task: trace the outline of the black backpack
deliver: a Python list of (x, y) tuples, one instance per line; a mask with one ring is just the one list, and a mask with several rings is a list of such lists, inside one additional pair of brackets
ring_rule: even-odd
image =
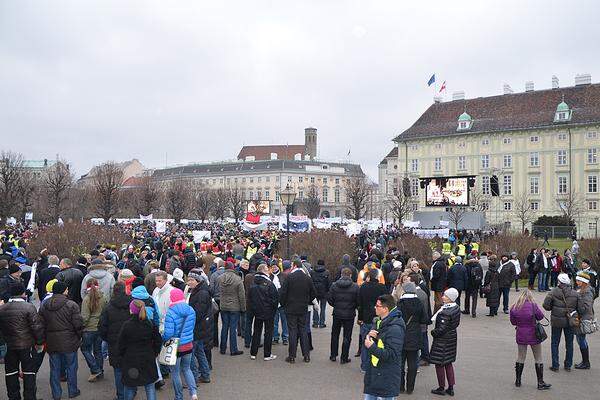
[(483, 279), (483, 270), (480, 264), (477, 262), (472, 266), (470, 271), (471, 279), (474, 282), (481, 282)]

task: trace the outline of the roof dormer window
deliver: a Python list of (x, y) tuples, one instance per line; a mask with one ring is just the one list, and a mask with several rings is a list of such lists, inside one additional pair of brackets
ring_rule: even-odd
[(572, 111), (569, 107), (565, 102), (564, 99), (564, 94), (562, 100), (559, 104), (556, 109), (554, 120), (555, 123), (567, 122), (571, 120)]
[(472, 117), (465, 111), (459, 116), (458, 120), (458, 124), (457, 131), (463, 131), (471, 129), (473, 121)]

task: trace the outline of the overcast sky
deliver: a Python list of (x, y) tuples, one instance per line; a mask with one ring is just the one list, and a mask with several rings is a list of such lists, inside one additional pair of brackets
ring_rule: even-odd
[(571, 86), (577, 73), (591, 72), (593, 83), (600, 79), (599, 25), (600, 5), (595, 1), (413, 1), (162, 1), (0, 1), (0, 115), (1, 149), (22, 152), (27, 159), (64, 158), (81, 174), (102, 161), (137, 158), (148, 167), (235, 158), (242, 144), (302, 144), (304, 127), (318, 127), (319, 158), (343, 161), (351, 148), (350, 160), (359, 163), (376, 180), (378, 163), (392, 147), (392, 138), (410, 126), (432, 102), (434, 91), (425, 84), (434, 71), (439, 83), (446, 80), (449, 100), (453, 91), (465, 90), (467, 98), (500, 94), (504, 83), (509, 83), (515, 91), (523, 91), (525, 80), (534, 80), (536, 89), (550, 87), (552, 74), (559, 76), (561, 86)]

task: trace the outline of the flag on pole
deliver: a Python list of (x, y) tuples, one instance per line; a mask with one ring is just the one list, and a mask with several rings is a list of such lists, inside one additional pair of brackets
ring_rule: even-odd
[(439, 92), (440, 93), (445, 90), (446, 90), (446, 82), (445, 80), (442, 84), (440, 89)]
[(348, 156), (350, 156), (351, 152), (351, 151), (349, 148), (347, 155)]
[(435, 84), (435, 73), (434, 73), (429, 80), (427, 84), (429, 85), (427, 86), (431, 86), (434, 82)]

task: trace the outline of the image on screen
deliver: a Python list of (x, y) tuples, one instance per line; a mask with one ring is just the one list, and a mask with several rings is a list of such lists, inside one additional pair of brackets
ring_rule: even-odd
[(431, 179), (426, 188), (426, 206), (469, 206), (469, 195), (468, 178), (464, 177), (465, 178), (437, 178)]

